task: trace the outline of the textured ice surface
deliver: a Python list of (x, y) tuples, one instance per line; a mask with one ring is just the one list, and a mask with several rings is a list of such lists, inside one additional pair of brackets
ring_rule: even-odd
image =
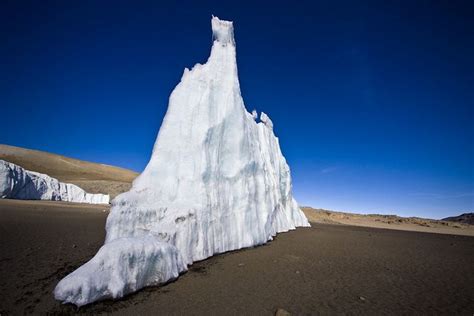
[(93, 194), (87, 193), (79, 187), (73, 184), (65, 183), (61, 182), (56, 179), (44, 174), (26, 170), (19, 166), (12, 163), (0, 160), (0, 198), (4, 198), (30, 200), (47, 200), (62, 201), (82, 203), (105, 204), (109, 204), (109, 195), (99, 194)]
[[(131, 190), (114, 198), (106, 226), (107, 233), (105, 245), (94, 258), (58, 284), (55, 290), (56, 299), (81, 305), (105, 298), (118, 297), (147, 285), (163, 283), (169, 276), (186, 269), (186, 265), (222, 252), (263, 244), (271, 239), (276, 233), (291, 230), (298, 226), (309, 226), (308, 221), (293, 198), (290, 171), (273, 132), (273, 124), (268, 116), (262, 112), (260, 124), (255, 121), (256, 113), (248, 113), (242, 100), (237, 72), (236, 53), (232, 23), (212, 17), (212, 25), (214, 41), (209, 59), (204, 65), (198, 64), (191, 70), (186, 69), (180, 82), (170, 96), (168, 109), (159, 132), (150, 161), (144, 171), (134, 182)], [(160, 256), (151, 256), (151, 252), (135, 250), (144, 248), (144, 239), (148, 237), (161, 241), (158, 246), (164, 253)], [(155, 269), (160, 260), (166, 260), (165, 271)], [(121, 240), (127, 240), (127, 249), (121, 249)], [(135, 269), (128, 269), (131, 260)], [(155, 279), (149, 271), (158, 275)], [(109, 275), (115, 275), (112, 282)], [(177, 265), (171, 268), (168, 263)], [(106, 261), (113, 257), (112, 263)]]
[(145, 286), (162, 283), (177, 278), (180, 273), (186, 270), (186, 266), (183, 262), (176, 248), (172, 244), (161, 242), (158, 238), (151, 236), (145, 236), (140, 238), (122, 238), (106, 243), (90, 261), (60, 281), (55, 290), (56, 299), (66, 302), (71, 302), (80, 306), (104, 298), (118, 298), (135, 291)]

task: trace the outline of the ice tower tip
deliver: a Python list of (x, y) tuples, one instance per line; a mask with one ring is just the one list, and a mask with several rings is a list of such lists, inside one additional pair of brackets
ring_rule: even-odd
[(212, 23), (213, 40), (219, 42), (224, 45), (226, 44), (230, 44), (235, 45), (233, 27), (233, 22), (231, 21), (220, 20), (218, 17), (212, 16), (211, 25)]

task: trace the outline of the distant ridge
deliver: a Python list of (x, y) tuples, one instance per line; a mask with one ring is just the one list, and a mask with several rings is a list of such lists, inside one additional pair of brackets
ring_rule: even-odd
[(442, 220), (446, 221), (462, 223), (472, 225), (474, 225), (474, 213), (472, 212), (470, 213), (464, 213), (458, 216), (454, 216), (445, 218)]
[(87, 192), (109, 194), (112, 198), (121, 193), (127, 191), (130, 187), (132, 181), (139, 175), (136, 172), (122, 168), (96, 163), (84, 161), (46, 152), (7, 145), (0, 144), (0, 159), (14, 163), (28, 170), (44, 173), (63, 182), (75, 184), (82, 188)]
[[(414, 217), (403, 217), (395, 215), (371, 214), (361, 214), (341, 212), (322, 209), (314, 209), (310, 207), (302, 207), (303, 212), (305, 213), (310, 222), (324, 224), (347, 225), (388, 229), (414, 231), (433, 233), (453, 234), (458, 235), (474, 236), (474, 226), (472, 225), (473, 213), (467, 213), (457, 217), (451, 217), (442, 220)], [(471, 223), (466, 222), (470, 215)], [(462, 219), (456, 220), (458, 218)]]

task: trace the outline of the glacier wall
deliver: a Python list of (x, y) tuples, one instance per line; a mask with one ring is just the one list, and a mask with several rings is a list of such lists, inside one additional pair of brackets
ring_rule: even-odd
[[(112, 202), (112, 207), (106, 225), (107, 234), (105, 244), (93, 259), (62, 280), (55, 289), (56, 299), (80, 306), (103, 298), (117, 298), (145, 286), (164, 282), (162, 274), (138, 273), (134, 269), (158, 271), (155, 267), (161, 260), (176, 264), (170, 273), (167, 267), (165, 274), (174, 276), (186, 270), (189, 264), (209, 257), (214, 254), (262, 244), (272, 239), (275, 234), (310, 225), (293, 197), (290, 170), (281, 152), (278, 140), (273, 133), (273, 123), (266, 113), (260, 113), (260, 123), (256, 122), (256, 113), (247, 113), (241, 94), (237, 71), (236, 52), (232, 23), (212, 17), (212, 27), (214, 40), (208, 62), (195, 65), (192, 70), (185, 69), (182, 79), (170, 96), (168, 109), (161, 126), (150, 161), (144, 171), (134, 182), (131, 190), (116, 197)], [(121, 261), (114, 260), (117, 265), (106, 267), (123, 270), (132, 260), (134, 268), (127, 273), (120, 273), (120, 282), (111, 282), (108, 276), (115, 273), (100, 268), (99, 262), (106, 262), (109, 256), (114, 257), (119, 250)], [(164, 244), (169, 245), (168, 254), (152, 260), (147, 256), (155, 251), (163, 250)], [(135, 249), (131, 253), (115, 244), (127, 240), (127, 249)], [(153, 250), (142, 252), (143, 243)]]
[(56, 179), (44, 174), (26, 170), (18, 165), (8, 162), (0, 160), (0, 198), (18, 199), (27, 200), (45, 200), (62, 201), (82, 203), (99, 204), (109, 204), (109, 195), (99, 194), (93, 194), (87, 193), (79, 187), (73, 184), (65, 183), (61, 182)]

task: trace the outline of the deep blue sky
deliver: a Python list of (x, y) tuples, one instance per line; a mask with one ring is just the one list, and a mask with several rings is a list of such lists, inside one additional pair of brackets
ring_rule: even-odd
[(231, 1), (183, 3), (151, 1), (3, 1), (0, 5), (0, 143), (48, 151), (86, 160), (121, 166), (141, 171), (147, 162), (167, 105), (169, 94), (180, 79), (184, 68), (206, 60), (211, 46), (210, 14), (234, 21), (241, 89), (247, 108), (269, 113), (292, 171), (295, 195), (300, 204), (346, 211), (394, 213), (438, 218), (474, 209), (474, 7), (473, 1), (333, 1), (239, 2)]

